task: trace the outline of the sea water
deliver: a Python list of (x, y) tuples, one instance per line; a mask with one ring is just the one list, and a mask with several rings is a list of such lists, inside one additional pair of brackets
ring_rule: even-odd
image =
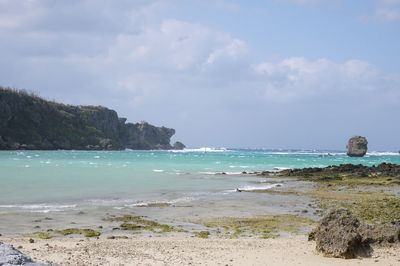
[[(116, 200), (131, 202), (138, 202), (152, 198), (162, 199), (162, 195), (178, 193), (194, 194), (204, 192), (223, 192), (251, 185), (251, 182), (260, 178), (241, 175), (242, 172), (250, 172), (291, 168), (318, 167), (348, 163), (370, 165), (376, 165), (382, 162), (395, 163), (400, 164), (400, 157), (398, 153), (371, 153), (361, 158), (348, 157), (344, 152), (235, 150), (201, 148), (181, 151), (4, 151), (0, 152), (0, 210), (6, 208), (29, 206), (46, 209), (46, 205), (62, 204), (66, 206), (89, 202), (97, 203)], [(263, 188), (263, 184), (253, 188)]]
[[(251, 190), (264, 190), (278, 186), (293, 187), (304, 190), (310, 188), (311, 184), (302, 181), (267, 179), (245, 174), (258, 171), (310, 167), (321, 167), (346, 163), (374, 165), (384, 162), (400, 164), (400, 154), (387, 152), (382, 153), (372, 152), (361, 158), (352, 158), (339, 151), (294, 151), (272, 150), (244, 150), (202, 148), (178, 151), (0, 151), (0, 215), (2, 219), (0, 229), (6, 227), (6, 220), (15, 224), (15, 216), (24, 217), (44, 214), (61, 216), (73, 213), (92, 212), (97, 215), (114, 210), (129, 210), (172, 220), (179, 216), (195, 217), (203, 213), (210, 215), (245, 215), (264, 214), (271, 210), (285, 212), (306, 207), (309, 202), (283, 196), (267, 195), (260, 193), (236, 193), (236, 188)], [(146, 209), (142, 208), (154, 203), (161, 203), (183, 208)]]

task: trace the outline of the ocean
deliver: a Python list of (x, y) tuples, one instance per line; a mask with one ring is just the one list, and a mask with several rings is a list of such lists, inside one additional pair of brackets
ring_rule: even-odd
[[(307, 190), (312, 186), (311, 182), (262, 178), (252, 175), (242, 174), (258, 171), (292, 168), (321, 167), (346, 163), (374, 165), (384, 162), (400, 164), (400, 154), (393, 152), (372, 152), (361, 158), (349, 158), (344, 152), (336, 151), (250, 150), (201, 148), (178, 151), (0, 151), (0, 158), (0, 233), (9, 229), (9, 225), (13, 224), (15, 231), (28, 231), (33, 228), (27, 226), (34, 218), (50, 216), (59, 223), (52, 226), (62, 226), (67, 220), (82, 225), (96, 224), (104, 213), (125, 212), (133, 212), (170, 223), (176, 222), (184, 223), (191, 219), (204, 216), (230, 216), (263, 215), (269, 213), (283, 213), (300, 211), (308, 206), (310, 200), (281, 195), (272, 195), (261, 193), (236, 193), (236, 188), (258, 191), (281, 186)], [(149, 208), (158, 204), (166, 208)], [(177, 219), (183, 216), (187, 219)]]

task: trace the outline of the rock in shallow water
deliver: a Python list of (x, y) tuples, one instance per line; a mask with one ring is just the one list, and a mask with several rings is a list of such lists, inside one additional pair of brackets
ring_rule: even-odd
[(173, 148), (173, 149), (178, 150), (182, 150), (186, 148), (186, 146), (181, 142), (178, 141), (174, 143)]
[(2, 266), (17, 265), (38, 266), (44, 266), (48, 264), (34, 263), (31, 258), (23, 254), (11, 245), (0, 242), (0, 265)]
[(351, 138), (350, 138), (348, 142), (347, 149), (347, 155), (351, 157), (363, 157), (367, 152), (368, 147), (367, 149), (368, 142), (366, 138), (361, 136), (355, 136)]

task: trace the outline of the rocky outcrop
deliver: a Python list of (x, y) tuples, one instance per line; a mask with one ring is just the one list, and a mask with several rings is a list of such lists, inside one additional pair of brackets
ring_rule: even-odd
[(292, 169), (286, 169), (278, 172), (268, 171), (261, 172), (259, 175), (266, 176), (270, 175), (279, 176), (291, 176), (311, 178), (324, 176), (327, 177), (331, 176), (332, 177), (340, 178), (340, 176), (365, 177), (400, 177), (400, 165), (397, 164), (385, 163), (378, 164), (380, 165), (367, 166), (359, 164), (346, 164), (334, 165), (326, 167), (315, 167)]
[(35, 263), (30, 257), (29, 257), (23, 254), (11, 245), (0, 242), (0, 265), (8, 266), (9, 265), (16, 265), (37, 266), (44, 266), (48, 264)]
[(171, 149), (170, 139), (175, 133), (174, 129), (153, 126), (145, 122), (135, 123), (126, 123), (127, 118), (119, 118), (115, 111), (101, 106), (77, 106), (67, 105), (45, 100), (35, 95), (20, 91), (0, 87), (0, 149), (42, 149), (46, 150), (59, 149), (111, 150), (128, 148), (133, 149)]
[(346, 209), (336, 209), (331, 211), (323, 217), (315, 230), (309, 235), (309, 240), (316, 240), (316, 250), (327, 256), (346, 258), (354, 258), (358, 256), (368, 256), (371, 254), (372, 250), (371, 244), (378, 245), (385, 245), (400, 244), (400, 220), (385, 224), (363, 224)]
[(360, 228), (360, 230), (363, 240), (368, 243), (373, 243), (386, 246), (396, 243), (400, 243), (400, 221), (392, 221), (394, 222), (383, 224), (373, 224), (375, 225), (363, 224)]
[(314, 235), (316, 243), (316, 249), (325, 255), (334, 257), (347, 258), (354, 258), (360, 254), (367, 254), (370, 249), (369, 244), (363, 243), (362, 238), (359, 232), (360, 223), (357, 218), (353, 217), (349, 211), (345, 209), (339, 209), (330, 212), (321, 220), (315, 231)]
[(186, 148), (186, 146), (182, 143), (178, 141), (174, 143), (173, 148), (175, 150), (182, 150)]
[(347, 155), (351, 157), (362, 157), (367, 153), (368, 147), (367, 149), (368, 142), (366, 138), (361, 136), (355, 136), (351, 138), (350, 138), (347, 145)]
[(172, 149), (172, 146), (170, 144), (170, 138), (175, 134), (175, 130), (170, 128), (162, 127), (156, 127), (145, 122), (142, 122), (134, 124), (128, 123), (121, 129), (122, 137), (121, 135), (122, 146), (132, 149)]

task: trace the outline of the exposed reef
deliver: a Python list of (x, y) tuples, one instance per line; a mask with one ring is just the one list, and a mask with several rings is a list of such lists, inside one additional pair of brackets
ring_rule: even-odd
[(400, 165), (388, 163), (382, 163), (378, 165), (367, 166), (359, 164), (358, 165), (350, 164), (342, 164), (337, 166), (335, 165), (321, 168), (319, 167), (304, 168), (294, 169), (286, 169), (278, 172), (266, 171), (259, 173), (259, 175), (264, 176), (290, 176), (299, 177), (316, 180), (317, 179), (339, 179), (343, 177), (360, 177), (364, 178), (373, 177), (400, 177)]
[(154, 126), (146, 122), (134, 123), (126, 123), (127, 119), (118, 117), (116, 111), (100, 106), (76, 106), (63, 104), (45, 100), (31, 93), (23, 91), (0, 87), (0, 150), (35, 149), (42, 150), (69, 149), (82, 150), (105, 150), (134, 149), (163, 149), (184, 148), (182, 142), (171, 147), (170, 140), (175, 133), (175, 129)]

